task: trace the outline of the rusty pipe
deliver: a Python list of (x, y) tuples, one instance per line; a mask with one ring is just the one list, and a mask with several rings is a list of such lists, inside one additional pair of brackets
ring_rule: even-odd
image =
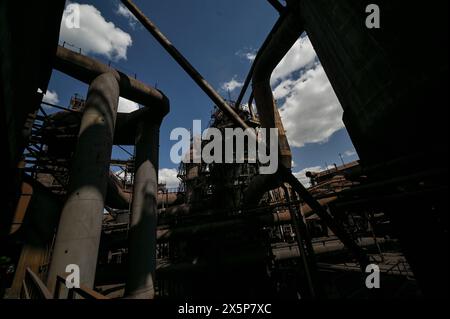
[(288, 3), (288, 9), (286, 15), (278, 29), (272, 34), (268, 44), (260, 54), (254, 68), (252, 79), (253, 93), (260, 121), (263, 127), (275, 127), (279, 129), (279, 137), (280, 163), (276, 178), (254, 178), (250, 184), (244, 196), (247, 201), (246, 205), (256, 205), (260, 198), (259, 194), (274, 188), (277, 186), (273, 179), (278, 180), (278, 185), (281, 185), (280, 181), (289, 183), (295, 191), (317, 214), (340, 239), (353, 253), (360, 263), (362, 270), (368, 262), (368, 258), (364, 252), (355, 242), (341, 225), (335, 222), (334, 218), (326, 211), (291, 172), (292, 155), (290, 149), (276, 104), (274, 100), (270, 84), (270, 77), (274, 69), (299, 37), (304, 30), (303, 24), (299, 17), (299, 7), (297, 1), (292, 1)]
[(297, 16), (298, 7), (292, 5), (289, 11), (279, 27), (275, 30), (266, 46), (256, 62), (253, 72), (252, 81), (253, 92), (256, 106), (262, 127), (267, 128), (278, 128), (279, 140), (280, 162), (287, 168), (291, 168), (292, 158), (292, 154), (290, 148), (277, 106), (275, 102), (270, 84), (270, 78), (273, 71), (281, 60), (298, 39), (304, 30), (303, 22)]
[(82, 82), (89, 84), (99, 75), (105, 73), (110, 73), (115, 76), (119, 84), (121, 96), (142, 105), (149, 106), (153, 108), (164, 117), (169, 111), (169, 102), (166, 96), (160, 91), (150, 86), (104, 64), (92, 58), (75, 52), (61, 46), (58, 46), (54, 62), (54, 68)]

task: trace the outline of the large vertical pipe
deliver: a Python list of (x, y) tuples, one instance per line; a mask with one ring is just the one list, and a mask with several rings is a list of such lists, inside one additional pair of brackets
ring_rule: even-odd
[(272, 34), (263, 51), (259, 55), (254, 67), (252, 79), (253, 92), (257, 110), (262, 127), (267, 128), (278, 128), (280, 159), (284, 167), (291, 168), (292, 156), (290, 148), (281, 118), (273, 96), (270, 81), (271, 74), (281, 60), (298, 39), (304, 30), (303, 23), (295, 14), (298, 7), (291, 7), (289, 12), (284, 18), (279, 26)]
[[(303, 19), (299, 19), (299, 6), (297, 1), (288, 2), (289, 11), (281, 22), (280, 26), (274, 31), (264, 50), (259, 55), (255, 63), (252, 80), (254, 97), (262, 127), (277, 127), (279, 132), (280, 164), (278, 172), (282, 181), (288, 182), (299, 195), (327, 224), (346, 246), (352, 251), (359, 261), (363, 270), (368, 262), (366, 254), (362, 250), (347, 233), (345, 229), (338, 223), (334, 219), (311, 195), (307, 190), (291, 172), (291, 152), (278, 110), (273, 97), (270, 84), (270, 77), (273, 71), (279, 62), (289, 50), (304, 30)], [(253, 203), (256, 204), (260, 194), (271, 187), (272, 178), (262, 178), (254, 179), (246, 192), (247, 204)]]
[(159, 130), (162, 117), (153, 115), (153, 118), (145, 117), (139, 122), (136, 133), (135, 166), (135, 176), (131, 217), (131, 224), (129, 236), (129, 269), (126, 287), (126, 297), (136, 299), (154, 299), (154, 285), (156, 265), (156, 238), (157, 216), (157, 195), (158, 173)]
[(94, 283), (98, 252), (101, 233), (103, 209), (108, 177), (110, 160), (113, 142), (113, 138), (119, 95), (119, 85), (116, 76), (112, 73), (105, 73), (94, 79), (89, 88), (85, 109), (82, 119), (75, 153), (72, 164), (71, 177), (67, 200), (62, 211), (56, 238), (48, 279), (48, 285), (50, 289), (54, 289), (56, 276), (64, 274), (67, 264), (75, 264), (79, 266), (80, 272), (80, 282), (86, 286), (92, 288)]

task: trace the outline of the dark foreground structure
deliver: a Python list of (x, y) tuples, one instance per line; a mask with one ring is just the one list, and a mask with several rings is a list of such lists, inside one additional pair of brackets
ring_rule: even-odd
[[(226, 101), (220, 96), (143, 13), (130, 0), (121, 1), (211, 99), (215, 106), (210, 126), (221, 129), (228, 127), (274, 127), (279, 129), (280, 166), (274, 175), (258, 175), (258, 164), (182, 164), (179, 169), (180, 189), (170, 190), (158, 183), (159, 127), (169, 111), (169, 99), (160, 91), (98, 61), (58, 45), (58, 33), (65, 1), (44, 0), (29, 2), (25, 9), (19, 1), (0, 1), (0, 135), (7, 164), (0, 217), (1, 296), (9, 298), (72, 298), (76, 295), (86, 298), (164, 298), (179, 297), (224, 298), (231, 296), (298, 299), (333, 298), (448, 298), (448, 134), (447, 130), (448, 72), (448, 1), (433, 1), (419, 6), (405, 1), (377, 1), (382, 15), (382, 28), (370, 29), (365, 26), (367, 1), (290, 0), (285, 7), (277, 1), (268, 1), (280, 13), (280, 17), (260, 49), (237, 101)], [(303, 32), (307, 33), (344, 110), (343, 120), (360, 159), (322, 172), (308, 172), (312, 187), (306, 189), (291, 173), (291, 151), (269, 83), (271, 72)], [(89, 85), (86, 100), (75, 95), (69, 107), (51, 106), (61, 111), (50, 115), (43, 110), (43, 99), (53, 68)], [(366, 265), (378, 264), (384, 281), (381, 289), (371, 291), (365, 287)], [(67, 291), (62, 285), (68, 264), (80, 265), (82, 287)], [(128, 161), (111, 159), (112, 145), (133, 145), (135, 150)], [(117, 113), (119, 95), (143, 105), (141, 109), (129, 114)], [(250, 85), (252, 92), (248, 107), (243, 107), (242, 98)], [(122, 167), (123, 175), (113, 173), (111, 166)], [(22, 21), (33, 25), (32, 31)]]

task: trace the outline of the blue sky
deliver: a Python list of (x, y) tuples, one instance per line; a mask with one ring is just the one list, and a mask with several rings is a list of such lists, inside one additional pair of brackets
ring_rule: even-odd
[[(80, 29), (69, 30), (63, 25), (61, 29), (60, 43), (65, 41), (81, 48), (82, 52), (105, 62), (112, 61), (113, 65), (127, 74), (136, 75), (138, 79), (163, 91), (171, 101), (171, 112), (163, 121), (160, 138), (160, 165), (162, 178), (173, 184), (174, 178), (172, 169), (178, 167), (169, 158), (170, 149), (175, 142), (169, 140), (170, 131), (176, 127), (191, 128), (193, 119), (201, 119), (204, 125), (208, 124), (213, 104), (209, 99), (159, 45), (147, 31), (142, 28), (116, 0), (93, 0), (73, 2), (81, 4)], [(278, 13), (266, 1), (256, 0), (176, 0), (154, 1), (135, 0), (135, 2), (210, 83), (226, 98), (236, 98), (250, 66), (252, 56), (262, 43), (278, 17)], [(336, 98), (307, 37), (303, 36), (276, 70), (272, 78), (272, 84), (292, 148), (295, 166), (293, 170), (300, 178), (305, 168), (317, 168), (341, 162), (338, 153), (342, 154), (346, 162), (357, 159), (353, 146), (341, 121), (342, 111)], [(57, 71), (53, 71), (46, 100), (66, 106), (74, 92), (86, 96), (87, 86)], [(115, 147), (113, 156), (118, 158), (126, 155)], [(132, 103), (123, 101), (122, 108), (133, 107)], [(229, 94), (225, 88), (230, 87)]]

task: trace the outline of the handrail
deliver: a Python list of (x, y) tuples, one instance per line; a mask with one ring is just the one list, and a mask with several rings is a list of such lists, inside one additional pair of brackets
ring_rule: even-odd
[[(68, 291), (67, 299), (76, 299), (74, 294), (76, 294), (85, 299), (110, 299), (110, 298), (99, 293), (90, 288), (87, 287), (81, 284), (79, 288), (69, 288)], [(61, 286), (64, 285), (65, 287), (65, 282), (66, 280), (65, 276), (58, 275), (56, 280), (56, 284), (53, 297), (55, 299), (60, 299), (60, 294)]]
[[(62, 276), (57, 276), (57, 284), (55, 288), (55, 292), (53, 297), (49, 290), (41, 280), (30, 268), (26, 268), (25, 277), (22, 283), (22, 288), (20, 294), (20, 299), (58, 299), (60, 294), (61, 287), (61, 283), (65, 284), (65, 278)], [(109, 299), (109, 298), (85, 286), (81, 285), (80, 288), (73, 288), (69, 289), (68, 299), (75, 299), (75, 293), (84, 298), (85, 299)]]
[(22, 282), (22, 286), (20, 294), (20, 299), (52, 299), (52, 296), (48, 289), (38, 276), (29, 268), (27, 266), (25, 273), (25, 277)]

